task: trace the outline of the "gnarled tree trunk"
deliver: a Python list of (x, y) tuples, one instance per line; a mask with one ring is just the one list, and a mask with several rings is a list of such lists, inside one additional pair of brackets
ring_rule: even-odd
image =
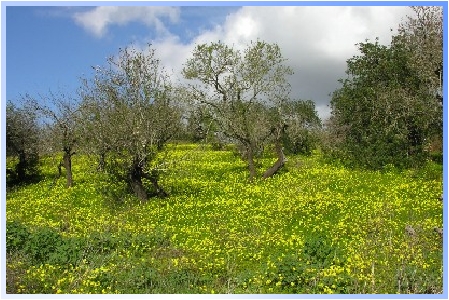
[(263, 180), (264, 179), (271, 177), (275, 174), (284, 166), (286, 159), (286, 158), (283, 152), (282, 139), (282, 135), (284, 134), (286, 127), (286, 125), (282, 123), (282, 121), (281, 120), (275, 132), (276, 133), (275, 140), (275, 148), (276, 154), (278, 158), (274, 165), (264, 172), (263, 176)]
[(106, 164), (105, 159), (106, 154), (105, 152), (101, 152), (99, 155), (98, 165), (97, 167), (97, 171), (104, 171), (105, 169)]
[(69, 147), (64, 147), (63, 152), (64, 150), (62, 161), (59, 163), (58, 168), (58, 178), (61, 176), (62, 172), (61, 167), (64, 167), (66, 170), (66, 181), (67, 179), (66, 187), (71, 187), (73, 184), (72, 172), (71, 165), (72, 167), (71, 158), (75, 154), (71, 152), (71, 148)]
[(138, 162), (134, 162), (129, 171), (128, 176), (130, 186), (137, 198), (142, 201), (148, 201), (148, 195), (146, 189), (143, 184), (142, 179), (148, 179), (152, 184), (156, 192), (156, 196), (163, 198), (169, 196), (164, 190), (158, 183), (158, 173), (154, 170), (149, 173), (144, 172), (143, 168)]
[(19, 161), (16, 167), (17, 178), (18, 182), (21, 182), (25, 180), (26, 178), (27, 159), (25, 151), (21, 150), (20, 152), (19, 150)]
[(275, 174), (283, 167), (286, 160), (286, 158), (283, 152), (283, 149), (282, 144), (280, 140), (277, 140), (275, 145), (277, 157), (278, 157), (277, 161), (275, 162), (273, 166), (266, 170), (263, 175), (263, 179), (269, 178)]
[(138, 163), (134, 162), (130, 169), (128, 174), (129, 184), (132, 190), (139, 200), (143, 201), (147, 201), (148, 197), (145, 187), (143, 186), (142, 179), (143, 172), (142, 168)]

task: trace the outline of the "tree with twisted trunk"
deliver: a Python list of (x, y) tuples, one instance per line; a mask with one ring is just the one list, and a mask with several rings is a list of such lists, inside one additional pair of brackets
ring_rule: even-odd
[(270, 119), (270, 109), (276, 111), (289, 98), (290, 86), (286, 77), (293, 74), (292, 69), (284, 64), (285, 60), (282, 56), (279, 46), (261, 41), (251, 42), (248, 47), (241, 51), (220, 42), (216, 43), (197, 45), (193, 52), (193, 57), (188, 59), (183, 70), (183, 76), (190, 81), (186, 89), (195, 105), (208, 105), (222, 133), (228, 138), (236, 142), (245, 153), (248, 164), (250, 182), (256, 177), (256, 169), (255, 158), (264, 146), (271, 142), (275, 143), (279, 160), (264, 177), (273, 175), (282, 167), (284, 159), (282, 147), (278, 147), (284, 126), (280, 116), (274, 123)]
[(130, 188), (139, 199), (145, 201), (149, 198), (143, 179), (149, 180), (158, 196), (163, 197), (168, 195), (158, 183), (159, 173), (155, 162), (159, 153), (170, 139), (179, 131), (181, 116), (177, 103), (177, 95), (167, 75), (156, 56), (155, 51), (150, 45), (147, 49), (126, 48), (120, 50), (118, 56), (109, 58), (106, 67), (94, 67), (94, 77), (90, 80), (84, 79), (81, 94), (82, 99), (81, 108), (83, 119), (83, 130), (85, 138), (85, 148), (99, 155), (102, 169), (107, 155), (114, 161), (114, 165), (119, 167), (121, 173), (119, 177), (127, 181)]

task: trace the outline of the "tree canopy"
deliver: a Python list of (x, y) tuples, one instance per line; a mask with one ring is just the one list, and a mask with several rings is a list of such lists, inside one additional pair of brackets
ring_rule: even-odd
[(37, 117), (35, 111), (29, 107), (19, 108), (11, 102), (8, 102), (6, 106), (6, 156), (16, 156), (18, 159), (15, 169), (6, 169), (10, 179), (9, 182), (13, 183), (20, 182), (30, 179), (39, 174), (38, 164), (39, 154), (38, 150), (39, 140), (39, 128), (37, 122)]
[[(194, 49), (192, 58), (188, 59), (183, 70), (184, 77), (191, 80), (189, 91), (194, 103), (208, 105), (223, 134), (240, 145), (247, 157), (251, 181), (256, 175), (254, 158), (272, 138), (279, 139), (284, 126), (280, 119), (274, 123), (270, 119), (267, 108), (277, 108), (273, 111), (280, 114), (281, 104), (289, 100), (290, 86), (286, 78), (293, 73), (292, 69), (286, 65), (279, 46), (260, 41), (256, 41), (247, 46), (242, 52), (222, 43), (201, 44)], [(283, 154), (279, 152), (279, 156), (283, 161)]]
[(180, 122), (180, 115), (175, 103), (177, 98), (169, 78), (155, 55), (155, 50), (150, 46), (144, 50), (133, 48), (122, 49), (117, 57), (110, 57), (107, 67), (94, 67), (95, 75), (92, 81), (85, 80), (81, 96), (83, 100), (81, 107), (83, 115), (86, 147), (99, 156), (100, 160), (100, 168), (104, 167), (106, 153), (112, 153), (115, 165), (121, 165), (122, 175), (128, 182), (132, 190), (140, 200), (147, 200), (147, 191), (142, 182), (143, 177), (151, 181), (158, 195), (165, 196), (165, 192), (158, 184), (158, 176), (157, 169), (152, 164), (166, 143), (178, 130)]
[(367, 42), (358, 44), (361, 55), (348, 60), (347, 78), (340, 80), (342, 87), (334, 92), (331, 99), (333, 125), (339, 127), (343, 138), (337, 146), (351, 165), (357, 165), (378, 168), (388, 164), (407, 166), (424, 161), (429, 142), (435, 134), (442, 137), (442, 111), (440, 87), (442, 48), (441, 23), (427, 21), (437, 18), (438, 11), (431, 8), (415, 8), (417, 19), (410, 18), (407, 23), (401, 25), (399, 34), (393, 37), (391, 46), (380, 45), (377, 40), (373, 43)]

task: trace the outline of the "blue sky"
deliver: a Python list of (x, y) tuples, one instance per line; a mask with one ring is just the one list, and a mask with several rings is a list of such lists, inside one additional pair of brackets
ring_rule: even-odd
[(290, 79), (292, 86), (292, 98), (310, 99), (316, 102), (318, 111), (323, 118), (329, 116), (329, 94), (339, 86), (337, 80), (345, 75), (346, 60), (357, 53), (357, 48), (354, 44), (379, 37), (382, 44), (389, 44), (391, 37), (391, 29), (396, 30), (399, 24), (411, 11), (406, 6), (350, 7), (345, 6), (283, 7), (262, 7), (254, 6), (244, 7), (224, 6), (180, 7), (158, 6), (123, 6), (125, 2), (118, 2), (116, 7), (77, 6), (73, 7), (55, 6), (6, 6), (6, 71), (6, 99), (16, 101), (22, 95), (28, 93), (33, 96), (59, 90), (74, 92), (79, 85), (79, 78), (92, 76), (92, 65), (105, 65), (107, 57), (117, 54), (119, 49), (131, 44), (141, 48), (148, 43), (152, 43), (165, 66), (173, 72), (174, 81), (179, 82), (183, 80), (179, 74), (183, 63), (189, 56), (195, 44), (220, 40), (241, 49), (252, 40), (260, 39), (278, 44), (295, 73)]
[[(28, 92), (32, 94), (45, 93), (50, 89), (75, 89), (79, 84), (78, 78), (82, 76), (89, 76), (92, 70), (90, 66), (104, 64), (108, 56), (116, 54), (119, 48), (135, 43), (140, 43), (158, 38), (158, 34), (155, 29), (138, 21), (131, 21), (125, 25), (111, 25), (107, 33), (100, 37), (93, 34), (74, 21), (74, 14), (81, 12), (91, 11), (93, 7), (38, 7), (8, 6), (6, 10), (6, 95), (8, 100), (13, 100)], [(192, 37), (202, 31), (210, 29), (217, 22), (223, 22), (227, 14), (238, 9), (233, 7), (186, 7), (180, 9), (180, 20), (170, 25), (170, 32), (180, 37), (182, 43), (188, 43)]]

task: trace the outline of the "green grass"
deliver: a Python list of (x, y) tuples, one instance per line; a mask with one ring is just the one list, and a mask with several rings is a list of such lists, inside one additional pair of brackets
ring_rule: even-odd
[[(66, 189), (63, 177), (55, 181), (56, 163), (52, 158), (42, 160), (41, 167), (44, 179), (40, 182), (12, 188), (7, 194), (7, 293), (426, 293), (442, 291), (442, 242), (432, 227), (442, 227), (442, 204), (438, 199), (442, 191), (442, 167), (431, 163), (424, 169), (401, 171), (390, 168), (383, 171), (356, 171), (325, 164), (318, 153), (310, 157), (290, 157), (284, 170), (272, 178), (248, 183), (247, 165), (230, 151), (215, 151), (195, 145), (171, 146), (165, 158), (171, 165), (161, 176), (160, 182), (170, 195), (167, 199), (152, 198), (143, 204), (125, 192), (124, 185), (95, 173), (87, 156), (75, 156), (73, 161), (74, 187)], [(259, 175), (277, 159), (268, 155), (259, 161)], [(405, 225), (412, 225), (417, 233), (414, 238), (405, 234)]]

